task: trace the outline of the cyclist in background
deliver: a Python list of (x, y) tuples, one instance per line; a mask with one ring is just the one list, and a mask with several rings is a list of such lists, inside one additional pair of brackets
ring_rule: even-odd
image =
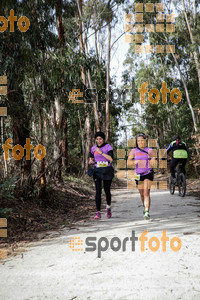
[(175, 171), (176, 166), (180, 163), (181, 163), (180, 168), (181, 168), (181, 172), (185, 174), (185, 166), (187, 161), (188, 155), (188, 149), (185, 142), (180, 139), (182, 138), (178, 135), (173, 136), (173, 140), (169, 145), (167, 148), (167, 154), (171, 151), (173, 151), (173, 157), (170, 164), (170, 171), (172, 178), (173, 176), (173, 180), (174, 184), (176, 182)]

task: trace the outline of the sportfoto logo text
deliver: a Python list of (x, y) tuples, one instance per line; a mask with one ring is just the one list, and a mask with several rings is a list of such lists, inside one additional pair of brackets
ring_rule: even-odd
[(139, 240), (140, 244), (140, 251), (145, 253), (145, 247), (149, 246), (148, 247), (149, 251), (156, 252), (160, 249), (160, 245), (162, 248), (162, 252), (167, 252), (167, 244), (173, 252), (177, 252), (181, 249), (182, 245), (181, 239), (176, 236), (171, 239), (168, 237), (165, 230), (162, 231), (162, 235), (160, 239), (155, 236), (151, 237), (148, 241), (148, 231), (146, 230), (142, 232), (139, 238), (135, 236), (135, 231), (132, 231), (132, 237), (126, 237), (122, 240), (117, 237), (113, 237), (110, 241), (105, 237), (99, 237), (101, 238), (93, 237), (87, 237), (85, 240), (85, 245), (88, 247), (83, 248), (84, 244), (80, 237), (73, 237), (69, 242), (69, 247), (74, 251), (79, 251), (93, 252), (97, 250), (98, 257), (101, 257), (101, 253), (107, 251), (110, 246), (111, 250), (116, 252), (120, 250), (123, 252), (125, 252), (127, 248), (127, 242), (131, 240), (131, 249), (134, 253), (135, 249), (135, 242)]
[(3, 16), (0, 16), (0, 32), (4, 32), (8, 27), (8, 21), (10, 22), (10, 32), (14, 32), (14, 24), (16, 20), (17, 22), (18, 29), (22, 32), (26, 32), (29, 28), (30, 26), (30, 22), (29, 20), (26, 16), (22, 16), (17, 20), (17, 16), (14, 15), (14, 11), (12, 8), (10, 11), (10, 17), (9, 15), (8, 20)]
[[(177, 104), (181, 102), (182, 98), (182, 93), (178, 88), (174, 88), (170, 91), (167, 87), (167, 83), (162, 81), (162, 86), (160, 90), (153, 88), (148, 92), (147, 85), (148, 87), (148, 82), (143, 82), (140, 88), (136, 90), (133, 81), (131, 89), (125, 89), (121, 90), (117, 89), (110, 89), (108, 94), (107, 89), (102, 89), (98, 91), (95, 89), (87, 89), (81, 93), (80, 89), (73, 89), (69, 94), (69, 101), (72, 101), (72, 103), (82, 103), (93, 104), (94, 101), (98, 101), (102, 104), (106, 104), (106, 100), (108, 97), (112, 103), (119, 104), (121, 100), (125, 104), (127, 97), (127, 92), (131, 94), (131, 103), (137, 102), (137, 96), (135, 92), (138, 91), (140, 95), (140, 103), (145, 105), (145, 94), (148, 94), (148, 99), (151, 104), (158, 104), (162, 93), (162, 104), (166, 104), (168, 99), (167, 100), (167, 95), (170, 94), (170, 99), (173, 104)], [(85, 99), (79, 99), (80, 97)]]
[[(9, 159), (9, 149), (12, 149), (12, 157), (13, 156), (15, 160), (21, 160), (24, 156), (24, 150), (26, 150), (26, 160), (30, 160), (31, 158), (31, 154), (30, 150), (32, 150), (34, 145), (30, 144), (30, 138), (26, 138), (26, 145), (25, 143), (24, 148), (20, 145), (18, 144), (16, 145), (12, 148), (11, 144), (9, 143), (12, 143), (12, 139), (10, 138), (6, 140), (4, 145), (3, 145), (5, 161)], [(44, 146), (40, 144), (34, 148), (34, 154), (34, 155), (37, 160), (41, 160), (45, 157), (46, 153), (46, 150)], [(39, 153), (40, 150), (40, 155)]]

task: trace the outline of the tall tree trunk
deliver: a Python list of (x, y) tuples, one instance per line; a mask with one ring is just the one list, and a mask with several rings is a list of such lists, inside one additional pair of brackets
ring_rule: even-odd
[[(97, 36), (97, 32), (95, 29), (95, 47), (97, 59), (97, 63), (99, 64), (99, 58), (98, 48), (97, 44), (98, 46)], [(96, 7), (97, 5), (95, 1), (94, 3), (94, 11), (95, 23), (97, 23), (97, 14)]]
[(78, 112), (78, 116), (80, 128), (81, 137), (82, 153), (82, 159), (81, 163), (82, 167), (82, 170), (84, 170), (85, 164), (85, 146), (84, 148), (85, 143), (84, 136), (84, 132), (82, 126), (80, 114), (79, 109)]
[(61, 133), (62, 121), (62, 109), (60, 101), (60, 97), (56, 96), (54, 106), (52, 110), (53, 125), (54, 129), (54, 159), (57, 160), (57, 167), (55, 175), (60, 182), (61, 178), (62, 166), (61, 147), (61, 141), (62, 141), (61, 137), (62, 131)]
[[(41, 178), (40, 179), (40, 187), (41, 185), (40, 193), (40, 197), (43, 198), (45, 197), (46, 193), (46, 177), (44, 173), (45, 169), (45, 159), (44, 157), (41, 161), (41, 166), (40, 175), (43, 174)], [(41, 106), (40, 99), (39, 100), (39, 108), (40, 124), (40, 141), (41, 145), (43, 145), (44, 137), (44, 128), (43, 115), (43, 111)], [(42, 97), (43, 99), (45, 98), (43, 97)]]
[[(29, 125), (30, 118), (26, 117), (28, 116), (28, 111), (26, 106), (24, 100), (23, 92), (21, 88), (17, 88), (17, 78), (16, 81), (11, 83), (10, 81), (8, 84), (8, 100), (11, 108), (10, 109), (10, 114), (12, 119), (13, 129), (13, 146), (18, 145), (16, 144), (22, 145), (23, 149), (26, 143), (26, 138), (30, 138), (30, 123)], [(22, 177), (22, 184), (26, 184), (28, 179), (30, 178), (31, 172), (31, 160), (26, 160), (26, 151), (24, 151), (24, 157), (20, 160), (16, 160), (15, 163), (17, 174), (17, 175)], [(19, 106), (21, 111), (20, 116), (18, 112), (19, 110)], [(19, 169), (22, 168), (22, 170)]]
[(193, 11), (194, 24), (196, 27), (196, 17), (197, 9), (197, 5), (196, 0), (193, 0), (193, 7), (194, 13)]
[[(79, 26), (79, 31), (81, 28), (80, 34), (81, 36), (82, 34), (83, 31), (84, 35), (84, 41), (83, 43), (83, 38), (81, 37), (82, 39), (82, 44), (84, 48), (86, 56), (89, 57), (89, 55), (87, 43), (87, 35), (85, 30), (84, 29), (84, 24), (82, 21), (82, 0), (77, 0), (77, 4), (79, 13), (79, 22), (81, 22), (81, 27)], [(97, 131), (101, 130), (100, 129), (99, 119), (98, 115), (98, 111), (96, 102), (96, 98), (94, 94), (92, 92), (93, 106), (95, 122), (95, 126)], [(93, 90), (94, 88), (93, 83), (91, 77), (91, 76), (89, 68), (87, 72), (88, 77), (88, 81), (90, 89)]]
[[(200, 91), (200, 67), (199, 58), (198, 49), (198, 45), (195, 43), (194, 38), (190, 24), (188, 19), (185, 5), (185, 1), (183, 0), (182, 0), (182, 2), (184, 10), (184, 14), (185, 18), (189, 33), (191, 42), (194, 47), (193, 54), (194, 59), (196, 67), (198, 77), (199, 85), (199, 93)], [(195, 2), (194, 0), (194, 8), (196, 7)]]
[(99, 56), (97, 42), (98, 44), (97, 37), (97, 33), (95, 30), (95, 45), (97, 60), (98, 65), (99, 63)]
[[(65, 171), (67, 171), (68, 159), (68, 152), (67, 127), (67, 120), (64, 120), (63, 116), (63, 112), (61, 100), (61, 96), (55, 98), (54, 108), (55, 107), (54, 121), (55, 121), (54, 125), (56, 130), (56, 138), (58, 145), (58, 147), (56, 147), (56, 151), (54, 152), (56, 160), (59, 156), (62, 156), (58, 160), (58, 170), (57, 176), (58, 174), (58, 179), (61, 180), (62, 166), (64, 167)], [(62, 0), (57, 0), (56, 3), (56, 16), (57, 24), (58, 38), (60, 43), (61, 49), (64, 49), (65, 44), (64, 29), (62, 19), (62, 7), (63, 3)], [(60, 87), (62, 87), (62, 82), (60, 79)]]
[[(1, 142), (2, 146), (4, 144), (5, 134), (5, 128), (4, 121), (4, 117), (2, 117), (4, 116), (0, 117), (1, 123)], [(3, 156), (4, 164), (4, 178), (6, 178), (8, 174), (7, 160), (5, 158), (5, 151)]]
[[(177, 68), (182, 82), (185, 90), (186, 97), (190, 111), (191, 111), (192, 118), (193, 122), (194, 130), (196, 133), (198, 130), (197, 124), (194, 112), (190, 99), (186, 83), (181, 71), (180, 67), (175, 55), (174, 54), (173, 52), (172, 55), (175, 62)], [(165, 34), (163, 34), (167, 43), (168, 43), (168, 42), (167, 38)], [(196, 150), (198, 154), (198, 149), (196, 149)]]
[(65, 122), (62, 122), (62, 127), (63, 137), (61, 141), (61, 145), (62, 161), (62, 165), (66, 172), (67, 174), (67, 169), (69, 161), (68, 156), (68, 125), (67, 121), (63, 121)]
[(64, 46), (65, 45), (64, 30), (62, 22), (62, 0), (57, 0), (56, 5), (56, 15), (57, 25), (58, 35), (60, 43)]
[[(84, 158), (84, 170), (87, 171), (88, 169), (89, 156), (91, 144), (91, 126), (89, 110), (89, 104), (84, 102), (85, 115), (85, 123), (84, 128), (85, 126), (86, 142), (82, 146)], [(77, 0), (78, 9), (79, 13), (78, 15), (79, 23), (79, 44), (80, 50), (83, 54), (85, 51), (85, 47), (84, 45), (82, 32), (83, 30), (83, 24), (81, 19), (82, 17), (82, 0)], [(87, 86), (86, 75), (86, 74), (84, 66), (81, 66), (81, 72), (82, 80), (84, 85)], [(82, 143), (84, 142), (83, 139), (83, 133), (81, 130), (82, 138)], [(81, 126), (81, 119), (79, 122)]]
[[(43, 108), (42, 104), (44, 100), (45, 102), (45, 96), (44, 91), (42, 91), (40, 99), (38, 96), (38, 108), (40, 123), (40, 144), (43, 145), (44, 143), (44, 125)], [(40, 192), (39, 196), (42, 198), (44, 198), (46, 194), (46, 177), (44, 173), (45, 169), (45, 159), (44, 157), (41, 161), (40, 175), (43, 174), (40, 179)], [(35, 78), (34, 81), (34, 85), (36, 94), (39, 95), (38, 89), (37, 86)], [(42, 87), (43, 85), (42, 74), (40, 74), (40, 86)]]
[[(86, 135), (87, 139), (86, 137), (85, 153), (85, 171), (89, 170), (88, 169), (89, 156), (91, 145), (91, 131), (90, 120), (88, 116), (86, 117), (85, 122), (85, 131)], [(89, 114), (89, 110), (88, 112), (87, 110), (87, 115)], [(86, 109), (88, 110), (88, 108)]]
[(188, 104), (189, 107), (191, 112), (193, 123), (195, 132), (199, 131), (198, 130), (198, 129), (195, 116), (194, 112), (190, 99), (189, 94), (186, 83), (183, 76), (182, 77), (182, 73), (179, 65), (175, 55), (174, 54), (173, 52), (172, 54), (174, 59), (178, 70), (179, 72), (179, 74), (183, 83), (186, 95), (186, 97)]
[[(108, 144), (110, 140), (110, 117), (109, 106), (110, 102), (109, 95), (110, 75), (110, 63), (111, 45), (111, 21), (109, 16), (108, 21), (108, 38), (107, 55), (107, 66), (106, 83), (106, 137)], [(110, 7), (110, 0), (108, 2), (108, 7)]]

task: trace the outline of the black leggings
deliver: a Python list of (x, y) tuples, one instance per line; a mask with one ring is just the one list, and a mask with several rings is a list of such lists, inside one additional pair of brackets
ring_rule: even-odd
[(173, 178), (175, 178), (175, 168), (178, 164), (179, 163), (183, 164), (180, 167), (181, 172), (185, 174), (185, 167), (187, 160), (188, 159), (182, 159), (172, 158), (170, 165), (170, 172)]
[[(96, 188), (96, 195), (95, 199), (96, 201), (96, 205), (97, 211), (100, 211), (101, 209), (101, 200), (102, 184), (102, 179), (95, 177), (94, 176), (94, 180)], [(103, 180), (104, 185), (104, 189), (106, 196), (107, 205), (110, 205), (111, 203), (111, 196), (110, 189), (112, 181), (113, 180)]]

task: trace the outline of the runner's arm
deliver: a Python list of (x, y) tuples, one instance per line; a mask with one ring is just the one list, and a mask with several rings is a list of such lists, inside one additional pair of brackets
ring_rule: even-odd
[(112, 163), (113, 162), (113, 158), (109, 155), (104, 153), (100, 154)]
[(135, 152), (134, 149), (130, 151), (127, 162), (127, 167), (134, 167), (134, 164), (138, 163), (136, 162), (138, 161), (134, 161), (135, 156)]
[(150, 149), (148, 152), (150, 157), (149, 162), (149, 164), (151, 168), (156, 167), (157, 160), (156, 162), (157, 159), (156, 156), (156, 153), (154, 149)]
[(89, 164), (91, 164), (95, 162), (94, 159), (94, 153), (93, 155), (90, 151)]
[[(110, 155), (103, 153), (101, 149), (97, 147), (95, 150), (97, 152), (105, 158), (111, 162), (113, 162), (113, 160), (112, 156), (110, 156), (114, 154), (110, 153), (111, 155)], [(109, 152), (108, 150), (108, 153), (112, 151), (111, 149)]]
[(172, 146), (171, 143), (170, 143), (167, 148), (166, 150), (167, 154), (172, 150)]

